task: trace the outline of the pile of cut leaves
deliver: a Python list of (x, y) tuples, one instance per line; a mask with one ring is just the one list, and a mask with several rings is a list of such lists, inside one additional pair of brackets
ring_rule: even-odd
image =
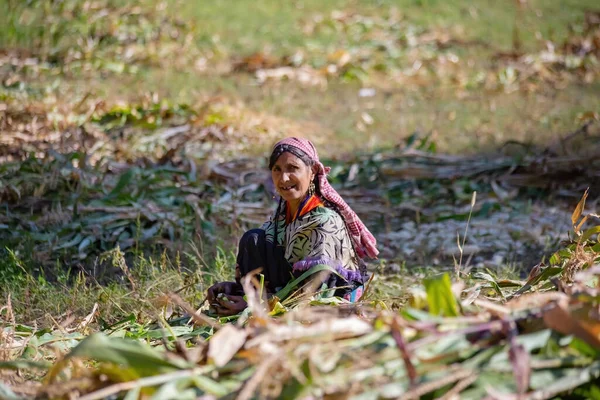
[[(13, 374), (5, 372), (0, 394), (7, 399), (45, 398), (93, 400), (107, 398), (135, 399), (288, 398), (343, 398), (366, 399), (392, 398), (497, 399), (597, 398), (600, 394), (600, 259), (599, 226), (589, 227), (589, 220), (598, 216), (584, 213), (586, 194), (572, 215), (573, 239), (549, 259), (549, 263), (535, 266), (526, 282), (498, 279), (491, 273), (476, 272), (468, 275), (458, 270), (453, 283), (447, 273), (426, 279), (420, 286), (405, 289), (412, 294), (410, 305), (396, 313), (371, 300), (368, 285), (362, 302), (355, 304), (317, 294), (300, 293), (293, 289), (295, 282), (271, 299), (262, 297), (260, 280), (248, 275), (243, 282), (249, 307), (242, 315), (220, 320), (195, 312), (174, 295), (169, 298), (184, 309), (190, 317), (167, 321), (160, 315), (152, 325), (125, 321), (88, 335), (94, 311), (76, 327), (44, 332), (14, 323), (2, 330), (1, 369), (20, 371)], [(10, 306), (1, 311), (10, 314)]]
[[(241, 128), (232, 129), (222, 108), (210, 103), (200, 107), (170, 104), (159, 99), (149, 99), (138, 106), (105, 108), (93, 103), (87, 116), (73, 110), (54, 121), (42, 111), (37, 121), (26, 125), (10, 101), (0, 125), (3, 135), (0, 140), (0, 178), (0, 206), (6, 211), (0, 214), (0, 242), (25, 261), (49, 269), (57, 264), (90, 266), (97, 256), (118, 246), (122, 250), (156, 247), (158, 251), (182, 251), (187, 243), (198, 238), (210, 242), (219, 233), (235, 237), (242, 229), (262, 224), (271, 213), (273, 188), (263, 161), (254, 159), (216, 160), (209, 156), (246, 146), (241, 138), (249, 134)], [(569, 196), (599, 182), (597, 173), (600, 157), (600, 141), (592, 118), (572, 138), (520, 157), (497, 155), (471, 157), (436, 154), (434, 144), (427, 138), (410, 137), (403, 148), (359, 155), (333, 162), (329, 177), (343, 196), (374, 231), (402, 231), (405, 221), (434, 222), (444, 219), (465, 220), (469, 212), (463, 208), (469, 204), (472, 192), (477, 190), (479, 202), (473, 211), (476, 216), (517, 207), (519, 193), (535, 188)], [(572, 141), (585, 135), (587, 146), (584, 151), (563, 151)], [(276, 137), (256, 129), (250, 140), (264, 141)], [(51, 127), (61, 121), (65, 124), (63, 134)], [(216, 232), (224, 227), (233, 231)]]

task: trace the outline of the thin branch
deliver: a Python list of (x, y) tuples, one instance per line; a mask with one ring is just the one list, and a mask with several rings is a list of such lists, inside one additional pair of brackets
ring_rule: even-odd
[(214, 370), (214, 366), (207, 366), (186, 370), (178, 371), (156, 376), (142, 378), (131, 381), (118, 383), (80, 397), (79, 400), (100, 400), (116, 394), (125, 391), (140, 387), (154, 386), (166, 383), (173, 380), (205, 374)]

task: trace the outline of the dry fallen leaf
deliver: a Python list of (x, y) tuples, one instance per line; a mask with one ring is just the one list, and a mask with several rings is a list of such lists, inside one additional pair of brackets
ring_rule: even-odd
[(227, 364), (242, 347), (246, 341), (248, 334), (247, 330), (240, 329), (230, 324), (220, 329), (211, 339), (209, 343), (208, 358), (213, 361), (217, 367), (221, 367)]
[(600, 348), (600, 337), (597, 335), (600, 330), (600, 321), (587, 321), (583, 323), (576, 319), (569, 311), (568, 297), (556, 302), (555, 306), (544, 312), (543, 317), (546, 326), (559, 332), (565, 335), (574, 335), (596, 348)]

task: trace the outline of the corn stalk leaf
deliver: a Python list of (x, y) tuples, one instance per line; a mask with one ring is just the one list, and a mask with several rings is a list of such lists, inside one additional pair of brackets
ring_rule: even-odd
[(36, 369), (45, 370), (49, 368), (52, 364), (49, 362), (41, 361), (37, 361), (22, 359), (17, 360), (0, 362), (0, 369), (8, 369), (12, 370), (27, 369)]
[(585, 231), (582, 235), (580, 239), (580, 242), (583, 243), (589, 239), (595, 234), (600, 234), (600, 226), (595, 226)]
[(282, 300), (286, 298), (291, 292), (295, 288), (302, 282), (307, 278), (319, 272), (324, 271), (329, 271), (332, 273), (341, 277), (331, 266), (320, 264), (313, 267), (306, 271), (300, 276), (289, 283), (283, 288), (276, 293), (276, 297)]
[(429, 312), (434, 315), (451, 317), (459, 315), (457, 302), (451, 288), (451, 281), (448, 274), (444, 272), (444, 274), (425, 279), (424, 283), (426, 291), (429, 308)]
[(52, 379), (62, 368), (66, 361), (77, 357), (91, 359), (101, 362), (107, 362), (134, 369), (141, 376), (148, 376), (183, 368), (190, 366), (181, 360), (169, 362), (157, 351), (138, 341), (109, 337), (101, 333), (96, 333), (89, 336), (73, 349), (62, 361), (57, 363), (48, 373), (48, 379)]
[(475, 278), (484, 280), (488, 282), (494, 290), (500, 297), (504, 298), (504, 295), (500, 287), (496, 281), (490, 274), (482, 272), (477, 272), (472, 276)]
[(135, 172), (135, 168), (130, 168), (120, 176), (118, 181), (113, 190), (109, 193), (107, 197), (111, 198), (115, 197), (120, 194), (125, 187), (130, 183), (134, 176)]

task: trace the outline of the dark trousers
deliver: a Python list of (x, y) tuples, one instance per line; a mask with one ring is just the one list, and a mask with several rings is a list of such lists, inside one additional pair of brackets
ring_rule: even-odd
[[(241, 238), (237, 258), (236, 280), (239, 284), (241, 278), (252, 271), (261, 268), (261, 273), (265, 278), (265, 285), (268, 292), (273, 293), (287, 285), (291, 280), (301, 275), (301, 271), (293, 272), (291, 264), (285, 259), (284, 248), (267, 241), (265, 231), (261, 229), (253, 229), (246, 232)], [(326, 274), (322, 283), (326, 283), (328, 288), (333, 289), (336, 296), (347, 297), (355, 290), (362, 287), (363, 283), (367, 281), (366, 271), (363, 271), (363, 275), (360, 280), (349, 282), (335, 274)]]
[(284, 286), (293, 279), (292, 271), (292, 267), (285, 258), (284, 253), (284, 248), (267, 241), (265, 231), (261, 229), (253, 229), (246, 232), (240, 240), (237, 258), (237, 263), (239, 270), (236, 270), (236, 279), (237, 281), (250, 272), (261, 267), (261, 272), (265, 278), (265, 285), (268, 291), (273, 293)]

